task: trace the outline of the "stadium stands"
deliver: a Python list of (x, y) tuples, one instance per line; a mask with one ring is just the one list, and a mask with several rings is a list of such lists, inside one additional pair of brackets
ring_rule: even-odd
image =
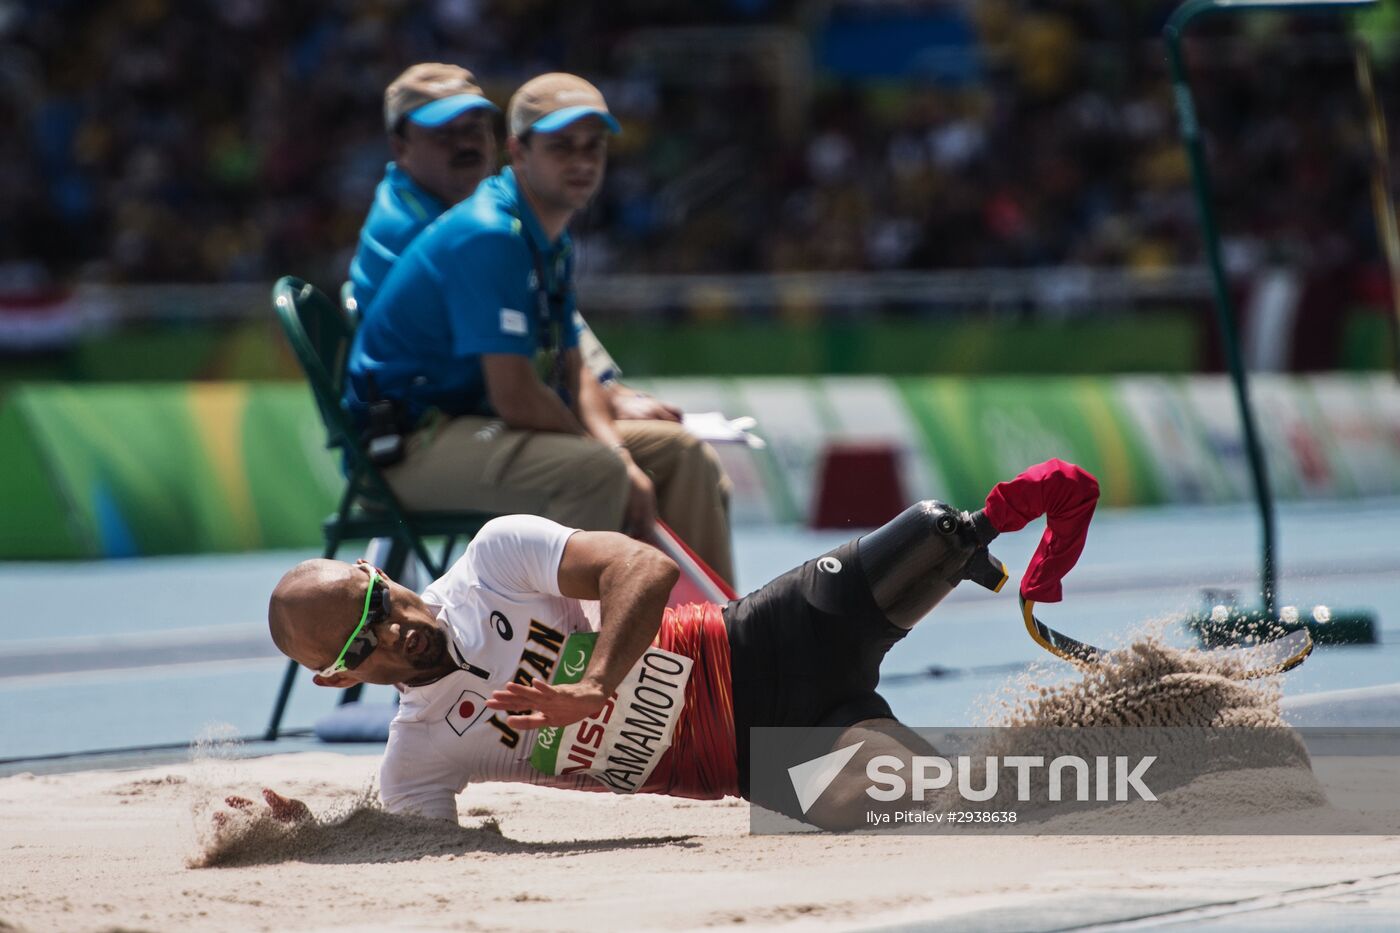
[[(0, 14), (0, 119), (20, 132), (0, 134), (0, 287), (37, 281), (268, 281), (280, 268), (306, 268), (314, 281), (338, 282), (386, 154), (378, 113), (381, 88), (407, 62), (434, 58), (469, 63), (501, 104), (522, 78), (564, 66), (600, 79), (626, 124), (601, 201), (579, 230), (584, 272), (672, 273), (926, 269), (1082, 264), (1158, 268), (1193, 262), (1199, 246), (1157, 33), (1173, 2), (834, 3), (812, 20), (810, 5), (774, 0), (580, 5), (571, 16), (522, 15), (545, 0), (312, 5), (250, 0), (215, 3), (136, 0), (107, 4), (21, 0)], [(1214, 27), (1194, 50), (1204, 120), (1219, 136), (1215, 169), (1232, 262), (1246, 266), (1278, 253), (1334, 268), (1373, 257), (1365, 142), (1343, 23), (1330, 20), (1253, 19)], [(1382, 60), (1380, 94), (1392, 109), (1400, 98), (1396, 67)], [(930, 44), (879, 60), (876, 50), (900, 33)]]

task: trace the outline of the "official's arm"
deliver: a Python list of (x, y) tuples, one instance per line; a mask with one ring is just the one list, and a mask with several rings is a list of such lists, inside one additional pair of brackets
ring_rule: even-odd
[(578, 417), (589, 434), (610, 447), (621, 447), (622, 439), (617, 430), (606, 393), (591, 370), (583, 364), (581, 355), (577, 349), (570, 349), (566, 355), (566, 378), (571, 389), (571, 397), (577, 399), (576, 408)]
[(482, 366), (489, 402), (510, 429), (535, 430), (580, 435), (588, 433), (578, 417), (563, 402), (559, 395), (545, 386), (534, 370), (531, 357), (507, 353), (482, 354)]
[(626, 511), (624, 530), (639, 536), (647, 536), (656, 520), (656, 504), (655, 491), (650, 478), (636, 463), (623, 443), (614, 421), (611, 406), (603, 388), (594, 375), (583, 363), (578, 349), (571, 349), (566, 356), (566, 377), (571, 396), (578, 400), (576, 410), (589, 434), (615, 451), (626, 467), (631, 488)]

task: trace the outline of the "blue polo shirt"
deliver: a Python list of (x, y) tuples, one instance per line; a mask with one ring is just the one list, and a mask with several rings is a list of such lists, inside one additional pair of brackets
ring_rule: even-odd
[(394, 162), (386, 165), (385, 175), (376, 188), (373, 204), (361, 230), (356, 254), (350, 266), (350, 277), (354, 285), (354, 293), (362, 314), (368, 310), (390, 269), (412, 241), (434, 220), (446, 210), (447, 205), (421, 187)]
[[(405, 401), (410, 419), (416, 420), (426, 409), (437, 408), (449, 415), (494, 414), (489, 405), (481, 362), (481, 354), (517, 354), (533, 358), (543, 347), (556, 344), (563, 349), (577, 346), (580, 320), (576, 312), (572, 284), (572, 246), (567, 234), (550, 244), (518, 188), (513, 172), (509, 169), (483, 182), (471, 197), (448, 210), (417, 237), (392, 266), (377, 295), (373, 310), (358, 330), (349, 356), (346, 402), (353, 415), (362, 416), (375, 388), (380, 396)], [(542, 299), (541, 286), (563, 296), (553, 309)]]

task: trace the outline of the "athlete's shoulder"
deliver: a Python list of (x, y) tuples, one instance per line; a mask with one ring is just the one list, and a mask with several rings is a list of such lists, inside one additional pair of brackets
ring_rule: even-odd
[(573, 530), (538, 515), (507, 515), (495, 518), (484, 524), (458, 558), (443, 574), (423, 591), (423, 599), (432, 607), (450, 606), (460, 604), (472, 587), (503, 564), (519, 561), (531, 547), (550, 546), (561, 536), (567, 537)]
[(545, 517), (532, 514), (510, 514), (496, 517), (485, 523), (473, 540), (473, 544), (491, 540), (543, 538), (552, 540), (562, 534), (567, 536), (575, 530)]
[(497, 518), (487, 523), (473, 539), (463, 559), (472, 561), (472, 571), (480, 582), (494, 592), (524, 595), (560, 596), (558, 574), (567, 541), (576, 530), (537, 515), (510, 515)]
[(526, 551), (542, 549), (551, 551), (559, 547), (577, 530), (538, 515), (516, 514), (497, 517), (485, 523), (466, 550), (476, 565), (488, 561), (521, 557)]
[(447, 568), (443, 575), (431, 583), (422, 593), (422, 598), (432, 608), (452, 606), (461, 604), (478, 578), (476, 554), (469, 545), (463, 554)]
[[(540, 516), (520, 514), (497, 517), (484, 524), (458, 559), (435, 581), (422, 592), (423, 599), (432, 607), (449, 607), (464, 604), (473, 587), (481, 583), (498, 590), (506, 580), (518, 587), (532, 584), (530, 590), (556, 595), (558, 562), (565, 543), (576, 530)], [(541, 571), (547, 579), (543, 581), (534, 579)]]

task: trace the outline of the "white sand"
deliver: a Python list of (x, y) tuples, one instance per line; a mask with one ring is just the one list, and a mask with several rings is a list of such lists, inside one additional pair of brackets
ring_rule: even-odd
[[(459, 799), (462, 826), (387, 815), (366, 800), (379, 758), (318, 752), (238, 761), (214, 743), (193, 763), (139, 770), (0, 779), (0, 933), (9, 930), (434, 930), (683, 929), (725, 927), (866, 928), (892, 924), (1014, 930), (1055, 929), (1347, 882), (1384, 890), (1380, 895), (1346, 891), (1347, 903), (1386, 910), (1400, 901), (1400, 798), (1373, 790), (1394, 785), (1368, 761), (1344, 775), (1363, 790), (1350, 805), (1325, 798), (1304, 753), (1289, 740), (1281, 754), (1237, 762), (1229, 747), (1212, 748), (1165, 789), (1160, 800), (1128, 815), (1127, 830), (1240, 832), (1255, 824), (1275, 828), (1282, 813), (1298, 829), (1386, 831), (1389, 836), (1039, 836), (749, 835), (747, 804), (577, 793), (505, 784), (473, 786)], [(1021, 726), (1244, 726), (1280, 729), (1277, 683), (1241, 682), (1220, 659), (1184, 654), (1148, 640), (1136, 643), (1116, 662), (1051, 685), (1019, 680), (1001, 722)], [(259, 796), (263, 786), (306, 801), (316, 818), (292, 828), (271, 818)], [(1090, 814), (1065, 814), (1039, 824), (1040, 831), (1102, 828)], [(230, 793), (260, 801), (247, 813), (222, 802)]]
[[(216, 760), (122, 772), (0, 778), (0, 930), (316, 930), (325, 929), (506, 930), (733, 927), (845, 928), (942, 919), (953, 927), (988, 911), (1023, 911), (1007, 928), (1048, 927), (1400, 872), (1400, 837), (1049, 837), (749, 836), (746, 804), (734, 800), (712, 803), (574, 793), (510, 785), (472, 786), (460, 800), (463, 828), (395, 819), (362, 808), (349, 824), (318, 828), (279, 853), (265, 838), (260, 857), (276, 860), (239, 867), (191, 868), (188, 863), (208, 851), (211, 806), (231, 792), (256, 798), (262, 785), (305, 799), (320, 817), (352, 811), (377, 770), (378, 758), (316, 752), (239, 761)], [(247, 833), (247, 822), (233, 824), (234, 834)], [(500, 831), (478, 828), (490, 819)]]

